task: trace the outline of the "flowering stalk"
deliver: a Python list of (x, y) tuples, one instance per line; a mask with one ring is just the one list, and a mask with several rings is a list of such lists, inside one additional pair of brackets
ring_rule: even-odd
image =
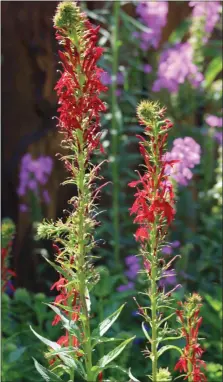
[(200, 359), (204, 351), (198, 342), (198, 332), (202, 322), (202, 317), (199, 317), (200, 308), (202, 307), (201, 301), (201, 297), (197, 293), (193, 293), (191, 296), (187, 297), (185, 303), (179, 302), (178, 303), (182, 310), (177, 310), (176, 313), (179, 321), (182, 327), (182, 334), (186, 339), (186, 345), (183, 350), (183, 354), (180, 358), (175, 367), (175, 370), (184, 371), (186, 379), (190, 382), (206, 382), (207, 380), (204, 374), (201, 370), (201, 366), (205, 367), (205, 362)]
[[(89, 161), (93, 152), (99, 148), (103, 151), (100, 142), (100, 113), (105, 111), (105, 106), (98, 96), (107, 89), (100, 81), (103, 70), (98, 68), (96, 64), (102, 53), (103, 49), (96, 46), (99, 27), (94, 28), (74, 2), (62, 2), (58, 6), (54, 21), (56, 32), (56, 37), (63, 49), (59, 54), (62, 61), (63, 71), (55, 88), (59, 97), (59, 130), (64, 133), (65, 138), (62, 142), (62, 146), (69, 150), (69, 154), (61, 158), (71, 176), (62, 184), (74, 184), (77, 189), (77, 196), (73, 197), (68, 203), (72, 206), (71, 211), (65, 221), (60, 220), (55, 223), (43, 222), (38, 228), (39, 237), (53, 238), (56, 252), (55, 264), (48, 260), (59, 273), (59, 280), (51, 287), (59, 292), (54, 302), (50, 307), (55, 311), (56, 315), (52, 325), (62, 324), (66, 333), (60, 337), (55, 344), (34, 333), (52, 349), (45, 355), (50, 359), (51, 368), (50, 373), (44, 370), (51, 379), (57, 380), (52, 372), (68, 373), (72, 382), (76, 371), (85, 381), (94, 381), (98, 378), (102, 379), (102, 372), (105, 366), (120, 354), (130, 340), (126, 341), (119, 346), (117, 351), (113, 350), (112, 356), (107, 355), (105, 360), (101, 359), (97, 365), (93, 366), (92, 353), (99, 342), (99, 338), (107, 331), (114, 321), (106, 319), (110, 326), (106, 324), (106, 330), (97, 329), (92, 336), (90, 325), (90, 297), (89, 293), (99, 279), (91, 263), (92, 257), (91, 252), (96, 244), (93, 234), (93, 229), (97, 225), (95, 200), (98, 196), (102, 186), (96, 188), (95, 181), (102, 178), (98, 175), (101, 164), (95, 166)], [(122, 307), (115, 313), (115, 320), (121, 312)], [(44, 368), (35, 361), (38, 371)], [(60, 349), (64, 347), (64, 353)], [(104, 341), (100, 339), (100, 343)]]
[[(160, 354), (162, 354), (162, 347), (158, 352), (158, 346), (164, 339), (169, 330), (166, 321), (172, 314), (163, 319), (161, 311), (163, 307), (170, 307), (170, 299), (171, 291), (167, 293), (159, 290), (158, 283), (165, 271), (170, 268), (174, 258), (167, 265), (161, 255), (161, 250), (169, 227), (174, 217), (175, 212), (174, 207), (174, 196), (172, 184), (168, 180), (168, 176), (165, 171), (168, 166), (172, 166), (178, 161), (165, 159), (164, 152), (169, 130), (173, 125), (169, 120), (163, 119), (165, 110), (156, 103), (144, 101), (138, 106), (137, 112), (140, 124), (145, 125), (145, 134), (149, 140), (139, 136), (140, 140), (139, 147), (145, 162), (145, 171), (143, 175), (139, 174), (139, 180), (131, 182), (129, 186), (137, 189), (135, 196), (135, 201), (129, 213), (137, 215), (134, 222), (140, 225), (135, 234), (136, 241), (139, 241), (141, 246), (140, 251), (144, 261), (144, 268), (150, 284), (148, 295), (151, 304), (149, 308), (143, 308), (139, 307), (139, 312), (150, 325), (152, 332), (152, 338), (148, 335), (143, 323), (143, 330), (151, 345), (151, 349), (145, 352), (149, 354), (152, 361), (152, 381), (157, 382), (159, 374), (167, 369), (163, 369), (158, 372), (158, 359)], [(149, 309), (152, 315), (147, 314)], [(161, 326), (165, 321), (163, 329)], [(169, 376), (165, 375), (168, 381)]]

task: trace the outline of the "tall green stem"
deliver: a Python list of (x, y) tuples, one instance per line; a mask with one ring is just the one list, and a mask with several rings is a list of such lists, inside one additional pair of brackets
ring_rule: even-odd
[(118, 159), (120, 138), (119, 125), (117, 119), (117, 97), (116, 93), (117, 87), (118, 57), (119, 44), (118, 43), (119, 19), (120, 1), (114, 1), (113, 7), (114, 23), (112, 34), (112, 57), (113, 61), (112, 66), (112, 75), (113, 79), (111, 89), (111, 98), (112, 106), (111, 104), (112, 114), (112, 139), (111, 143), (112, 165), (113, 196), (113, 217), (114, 239), (114, 254), (116, 266), (118, 269), (120, 266), (120, 236), (119, 205), (119, 157)]
[[(78, 252), (79, 260), (78, 258), (79, 270), (79, 290), (80, 298), (82, 309), (83, 317), (84, 317), (82, 321), (84, 338), (83, 344), (85, 355), (85, 363), (87, 374), (87, 381), (91, 381), (92, 358), (91, 347), (91, 340), (90, 325), (88, 309), (86, 299), (86, 290), (87, 292), (85, 269), (85, 248), (84, 244), (85, 228), (84, 220), (85, 212), (85, 183), (84, 185), (85, 173), (83, 147), (81, 147), (79, 158), (79, 175), (78, 194), (80, 202), (79, 211), (79, 218), (78, 241)], [(82, 141), (83, 137), (80, 137), (80, 146), (83, 146)]]
[[(191, 356), (192, 356), (191, 351), (191, 349), (190, 351), (189, 358), (187, 362), (188, 370), (188, 382), (193, 382), (192, 372), (193, 366), (192, 368), (192, 364), (190, 360)], [(191, 330), (189, 320), (187, 320), (187, 325), (189, 329), (189, 333), (191, 333)], [(191, 348), (191, 339), (189, 336), (189, 348), (190, 350)]]
[[(153, 382), (156, 382), (157, 376), (157, 284), (156, 286), (157, 270), (156, 258), (155, 247), (155, 238), (153, 237), (152, 249), (153, 255), (153, 259), (151, 265), (151, 308), (152, 320), (151, 324), (152, 328), (152, 344), (151, 348), (152, 352), (152, 372)], [(156, 224), (154, 223), (153, 235), (156, 235)]]
[[(151, 251), (152, 255), (151, 270), (151, 308), (152, 320), (151, 324), (152, 328), (152, 344), (151, 348), (152, 354), (152, 377), (153, 382), (156, 382), (157, 378), (157, 359), (158, 361), (157, 352), (157, 241), (156, 237), (157, 231), (157, 222), (155, 217), (155, 219), (151, 233)], [(155, 199), (158, 185), (158, 175), (160, 171), (160, 164), (158, 158), (158, 140), (156, 134), (155, 137), (156, 148), (154, 156), (154, 161), (156, 168), (154, 179), (154, 187), (153, 196)]]

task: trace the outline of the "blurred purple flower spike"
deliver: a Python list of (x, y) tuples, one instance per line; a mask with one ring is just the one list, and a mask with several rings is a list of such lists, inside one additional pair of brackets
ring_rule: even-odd
[(161, 53), (160, 58), (158, 70), (158, 78), (154, 83), (152, 88), (154, 92), (157, 92), (164, 88), (168, 89), (171, 93), (175, 93), (178, 91), (179, 85), (184, 83), (187, 79), (191, 84), (192, 86), (196, 88), (200, 86), (200, 85), (203, 80), (203, 74), (199, 72), (197, 66), (193, 62), (193, 50), (191, 45), (187, 42), (185, 43), (178, 43), (174, 46), (165, 50)]
[(205, 44), (208, 40), (215, 26), (220, 19), (221, 6), (220, 1), (189, 1), (189, 6), (193, 8), (192, 13), (192, 18), (196, 19), (200, 19), (203, 18), (205, 22), (205, 29), (204, 34), (203, 41)]
[[(21, 165), (19, 177), (20, 182), (18, 187), (17, 192), (19, 196), (26, 196), (27, 191), (31, 190), (37, 194), (38, 193), (38, 189), (40, 185), (45, 185), (47, 182), (50, 175), (52, 171), (53, 165), (53, 161), (51, 157), (45, 156), (41, 156), (37, 159), (33, 159), (30, 154), (25, 154), (21, 160)], [(46, 193), (43, 196), (46, 202), (49, 198)]]
[(119, 292), (123, 292), (134, 289), (134, 285), (135, 285), (134, 283), (130, 281), (131, 282), (126, 283), (128, 284), (123, 284), (118, 287), (117, 286), (117, 291)]
[(198, 164), (200, 163), (201, 149), (200, 145), (191, 137), (186, 137), (184, 138), (178, 138), (174, 140), (173, 145), (171, 152), (167, 152), (164, 157), (164, 160), (179, 160), (180, 162), (175, 164), (173, 167), (167, 166), (166, 171), (176, 182), (184, 186), (188, 185), (190, 179), (192, 178), (193, 174), (190, 169), (194, 168)]

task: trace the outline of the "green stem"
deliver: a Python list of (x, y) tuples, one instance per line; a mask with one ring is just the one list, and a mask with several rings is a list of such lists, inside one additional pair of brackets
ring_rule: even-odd
[[(188, 382), (193, 382), (192, 369), (192, 364), (190, 360), (191, 356), (191, 340), (189, 335), (189, 360), (187, 361), (188, 371)], [(187, 325), (189, 329), (189, 333), (191, 333), (191, 329), (190, 327), (189, 320), (187, 320)]]
[[(104, 310), (103, 297), (100, 297), (99, 300), (99, 318), (100, 322), (102, 322), (104, 318)], [(101, 343), (100, 346), (99, 350), (100, 352), (100, 360), (104, 355), (104, 343)]]
[[(158, 359), (157, 354), (157, 237), (156, 239), (157, 233), (157, 219), (155, 219), (151, 233), (151, 251), (152, 255), (151, 270), (151, 306), (152, 324), (151, 322), (152, 330), (152, 343), (151, 347), (152, 357), (152, 378), (153, 382), (157, 382), (157, 363)], [(155, 129), (155, 137), (156, 149), (154, 155), (154, 161), (156, 168), (154, 179), (154, 199), (157, 191), (158, 183), (158, 175), (160, 172), (160, 167), (158, 149), (158, 138)]]
[(113, 216), (114, 238), (114, 254), (116, 266), (118, 268), (120, 268), (120, 228), (119, 215), (120, 217), (119, 208), (119, 164), (118, 159), (120, 135), (118, 123), (116, 115), (117, 107), (117, 97), (116, 93), (117, 87), (117, 80), (116, 78), (118, 70), (118, 54), (119, 46), (118, 42), (119, 20), (120, 1), (114, 1), (113, 10), (114, 20), (114, 24), (112, 36), (112, 56), (113, 60), (112, 67), (112, 77), (113, 77), (111, 89), (111, 98), (112, 120), (112, 138), (111, 143), (112, 165), (113, 196)]
[[(79, 175), (78, 194), (80, 202), (79, 211), (79, 217), (78, 240), (78, 256), (79, 270), (78, 274), (79, 278), (79, 289), (80, 299), (82, 310), (82, 317), (83, 333), (84, 337), (83, 341), (83, 345), (85, 356), (85, 363), (87, 375), (87, 381), (91, 381), (92, 358), (91, 345), (91, 334), (90, 327), (89, 314), (86, 299), (86, 295), (87, 287), (86, 283), (85, 266), (85, 246), (84, 242), (85, 232), (85, 226), (84, 222), (85, 216), (85, 186), (84, 182), (85, 174), (84, 162), (83, 147), (81, 147), (79, 158)], [(83, 137), (80, 137), (80, 146), (83, 146), (82, 141)]]
[[(156, 255), (157, 254), (153, 253), (153, 260), (151, 266), (151, 301), (152, 327), (152, 344), (151, 348), (152, 354), (152, 374), (153, 382), (156, 382), (157, 376), (157, 287), (156, 283), (157, 271), (156, 259)], [(156, 228), (154, 224), (154, 229), (153, 231), (156, 235)]]

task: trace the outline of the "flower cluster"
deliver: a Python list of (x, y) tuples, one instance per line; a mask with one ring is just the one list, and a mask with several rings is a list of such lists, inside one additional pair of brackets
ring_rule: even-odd
[(172, 93), (176, 93), (178, 90), (180, 85), (184, 83), (187, 79), (194, 88), (199, 87), (203, 79), (203, 75), (198, 70), (197, 66), (193, 62), (193, 50), (191, 45), (187, 42), (184, 43), (178, 43), (174, 46), (163, 51), (160, 56), (158, 71), (158, 77), (153, 85), (153, 91), (157, 92), (164, 88), (169, 90)]
[[(138, 108), (138, 116), (141, 124), (146, 124), (145, 132), (150, 138), (149, 143), (142, 137), (138, 137), (143, 140), (139, 143), (140, 151), (145, 161), (146, 171), (144, 175), (139, 175), (140, 179), (136, 181), (131, 182), (129, 186), (137, 189), (135, 196), (135, 201), (130, 211), (131, 215), (136, 214), (134, 222), (140, 225), (136, 232), (135, 237), (137, 241), (143, 241), (148, 240), (151, 227), (156, 219), (159, 228), (158, 232), (157, 243), (163, 236), (165, 231), (163, 227), (164, 221), (168, 226), (172, 222), (175, 212), (173, 205), (174, 195), (171, 183), (167, 183), (168, 177), (166, 174), (166, 167), (171, 167), (179, 161), (165, 158), (163, 154), (169, 130), (173, 125), (168, 119), (160, 120), (164, 113), (164, 109), (160, 109), (158, 105), (147, 102), (142, 102)], [(159, 123), (159, 131), (157, 131), (151, 125), (150, 114), (155, 113), (154, 119)], [(143, 189), (139, 189), (140, 184)]]
[(192, 13), (192, 18), (194, 18), (198, 23), (199, 19), (200, 19), (204, 20), (205, 26), (204, 31), (205, 33), (203, 37), (203, 41), (205, 44), (208, 40), (214, 28), (218, 21), (219, 21), (220, 17), (221, 8), (220, 1), (189, 1), (189, 6), (193, 8)]
[[(51, 157), (47, 156), (40, 156), (34, 160), (30, 154), (25, 154), (21, 161), (21, 165), (19, 177), (19, 186), (17, 192), (19, 196), (24, 196), (30, 191), (34, 193), (38, 196), (42, 198), (45, 203), (48, 204), (50, 200), (49, 195), (47, 190), (42, 188), (47, 183), (53, 167), (53, 161)], [(20, 207), (21, 211), (27, 211), (27, 205), (22, 204)], [(40, 188), (41, 190), (41, 196), (40, 193)]]
[(183, 336), (186, 340), (186, 345), (183, 350), (183, 354), (180, 358), (175, 367), (175, 369), (185, 373), (186, 377), (189, 381), (200, 382), (206, 382), (207, 380), (204, 374), (200, 368), (205, 366), (205, 362), (201, 358), (204, 351), (198, 342), (198, 332), (202, 322), (202, 317), (199, 316), (200, 309), (202, 305), (201, 302), (201, 298), (198, 294), (194, 293), (187, 298), (185, 302), (177, 302), (182, 309), (176, 311), (177, 316), (180, 323), (182, 327), (181, 331)]
[(134, 220), (139, 226), (135, 234), (136, 240), (140, 242), (140, 253), (142, 257), (144, 266), (144, 270), (149, 282), (150, 286), (147, 293), (150, 301), (150, 307), (139, 307), (139, 313), (150, 326), (152, 330), (152, 337), (145, 336), (149, 339), (151, 350), (146, 350), (152, 360), (152, 379), (154, 382), (159, 380), (159, 373), (157, 367), (157, 363), (159, 356), (157, 349), (159, 345), (169, 330), (166, 322), (165, 325), (165, 334), (160, 327), (160, 322), (164, 313), (160, 314), (159, 305), (164, 306), (169, 306), (171, 293), (180, 285), (177, 285), (171, 290), (165, 293), (163, 280), (169, 277), (174, 277), (174, 273), (170, 268), (176, 256), (166, 264), (165, 260), (161, 256), (162, 248), (167, 234), (168, 228), (171, 224), (174, 218), (175, 213), (174, 204), (174, 193), (172, 184), (168, 180), (169, 175), (167, 174), (166, 169), (175, 165), (179, 161), (174, 159), (166, 159), (164, 155), (168, 134), (173, 125), (170, 120), (164, 118), (165, 112), (165, 108), (161, 108), (158, 103), (144, 101), (138, 106), (137, 113), (140, 124), (146, 125), (144, 132), (148, 140), (141, 136), (137, 136), (140, 138), (139, 148), (145, 162), (144, 166), (145, 170), (143, 174), (139, 174), (139, 180), (134, 181), (129, 184), (130, 187), (136, 188), (135, 200), (129, 214), (137, 215)]
[(2, 243), (1, 248), (1, 275), (2, 287), (2, 291), (3, 293), (6, 289), (8, 285), (13, 291), (14, 289), (11, 283), (9, 283), (10, 278), (13, 276), (15, 277), (16, 275), (14, 271), (10, 269), (9, 264), (9, 254), (11, 249), (12, 243), (13, 238), (15, 233), (15, 226), (12, 220), (8, 218), (6, 218), (2, 220), (1, 231)]
[(161, 40), (162, 30), (166, 24), (167, 20), (168, 8), (168, 1), (154, 2), (141, 1), (137, 4), (136, 11), (140, 18), (140, 20), (147, 28), (148, 26), (148, 31), (142, 32), (134, 32), (134, 37), (139, 38), (140, 40), (140, 45), (141, 49), (146, 51), (151, 47), (157, 49), (160, 41)]
[(117, 289), (118, 292), (122, 292), (133, 289), (134, 287), (134, 282), (136, 279), (138, 272), (140, 269), (139, 258), (133, 255), (131, 256), (127, 256), (125, 259), (125, 263), (127, 267), (127, 269), (125, 272), (125, 274), (129, 280), (127, 284), (120, 285)]
[[(103, 49), (96, 46), (97, 38), (99, 27), (94, 28), (83, 13), (77, 8), (74, 10), (71, 2), (69, 11), (66, 15), (70, 13), (70, 17), (77, 20), (76, 25), (71, 23), (69, 19), (64, 18), (61, 11), (56, 14), (54, 21), (56, 29), (56, 38), (63, 47), (65, 52), (59, 51), (59, 56), (62, 61), (62, 65), (64, 70), (55, 88), (59, 98), (58, 102), (60, 106), (57, 111), (60, 113), (59, 120), (59, 128), (65, 133), (65, 137), (73, 140), (79, 151), (82, 144), (84, 150), (86, 149), (89, 155), (97, 148), (100, 142), (100, 137), (99, 126), (100, 128), (99, 116), (100, 112), (104, 112), (106, 108), (104, 104), (99, 98), (99, 94), (108, 89), (102, 84), (101, 77), (104, 70), (97, 67), (97, 62), (103, 53)], [(83, 142), (79, 142), (81, 133)], [(70, 38), (71, 33), (73, 37)], [(62, 11), (62, 5), (60, 7)]]
[(206, 116), (205, 121), (210, 127), (215, 127), (222, 128), (223, 123), (223, 119), (222, 117), (218, 117), (214, 115), (210, 115), (210, 114)]
[(218, 144), (222, 146), (222, 131), (223, 119), (222, 117), (218, 117), (214, 115), (207, 115), (206, 119), (205, 117), (205, 122), (212, 128), (217, 128), (214, 133), (214, 137), (218, 143)]
[(166, 167), (166, 172), (178, 183), (182, 185), (186, 186), (193, 175), (192, 171), (190, 169), (194, 168), (194, 166), (200, 163), (201, 150), (200, 146), (193, 138), (189, 137), (183, 138), (178, 138), (174, 140), (173, 145), (171, 152), (167, 152), (164, 157), (166, 161), (174, 160), (178, 160), (178, 163), (171, 167), (170, 166)]

